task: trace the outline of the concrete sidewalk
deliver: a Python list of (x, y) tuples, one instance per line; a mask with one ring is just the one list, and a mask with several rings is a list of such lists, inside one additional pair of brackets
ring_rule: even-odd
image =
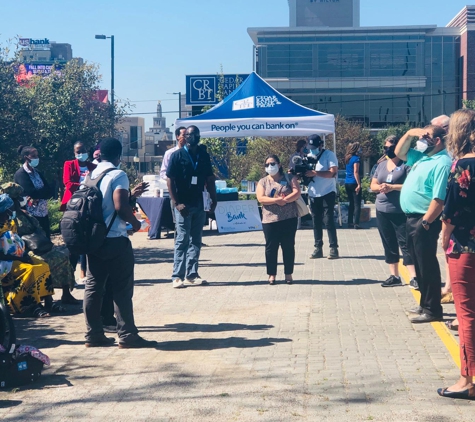
[[(0, 393), (0, 420), (5, 421), (36, 420), (52, 421), (95, 420), (204, 421), (457, 421), (473, 420), (475, 410), (472, 403), (439, 398), (436, 388), (450, 385), (459, 377), (459, 371), (442, 342), (430, 325), (412, 325), (404, 312), (416, 303), (407, 287), (381, 289), (380, 284), (388, 274), (377, 229), (338, 231), (341, 260), (308, 260), (313, 248), (313, 235), (311, 229), (297, 232), (295, 285), (284, 285), (281, 266), (280, 283), (268, 286), (264, 257), (264, 241), (262, 232), (226, 235), (206, 232), (202, 257), (201, 275), (210, 281), (210, 285), (173, 290), (169, 279), (173, 260), (173, 239), (148, 241), (143, 233), (133, 237), (137, 260), (135, 306), (137, 323), (144, 337), (160, 341), (158, 350), (120, 350), (116, 348), (88, 349), (84, 347), (84, 321), (81, 313), (38, 321), (16, 320), (22, 343), (35, 345), (49, 355), (53, 364), (38, 383), (16, 392)], [(82, 297), (79, 289), (74, 295)]]

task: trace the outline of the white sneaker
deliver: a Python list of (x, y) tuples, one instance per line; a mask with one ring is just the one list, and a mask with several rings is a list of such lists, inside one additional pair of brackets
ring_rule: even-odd
[(172, 281), (172, 287), (177, 289), (186, 287), (185, 286), (184, 281), (182, 279), (178, 278), (174, 278)]
[(205, 285), (209, 284), (206, 280), (199, 277), (195, 277), (197, 278), (191, 279), (186, 278), (185, 281), (186, 284), (195, 285)]

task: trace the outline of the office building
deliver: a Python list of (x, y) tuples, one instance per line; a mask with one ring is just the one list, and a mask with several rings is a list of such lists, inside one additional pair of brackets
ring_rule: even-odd
[(358, 27), (360, 24), (360, 0), (288, 0), (289, 6), (290, 27)]
[(334, 2), (341, 5), (346, 4), (348, 15), (353, 14), (353, 24), (349, 25), (345, 14), (341, 14), (342, 26), (332, 27), (333, 21), (320, 19), (315, 26), (301, 26), (301, 22), (314, 22), (319, 15), (311, 6), (319, 6), (320, 2), (288, 0), (294, 25), (283, 28), (249, 28), (248, 32), (255, 45), (255, 68), (258, 74), (286, 96), (307, 107), (329, 113), (342, 115), (349, 119), (359, 121), (370, 127), (379, 128), (402, 123), (424, 124), (440, 114), (449, 114), (462, 106), (462, 100), (475, 98), (474, 78), (475, 72), (475, 6), (466, 6), (445, 28), (434, 25), (377, 27), (358, 27), (359, 9), (356, 13), (350, 6), (359, 8), (359, 2)]

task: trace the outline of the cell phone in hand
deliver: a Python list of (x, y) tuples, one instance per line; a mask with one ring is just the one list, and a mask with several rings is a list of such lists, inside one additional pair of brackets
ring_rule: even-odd
[(277, 189), (273, 188), (270, 193), (270, 197), (273, 198), (274, 198), (276, 191), (276, 190)]

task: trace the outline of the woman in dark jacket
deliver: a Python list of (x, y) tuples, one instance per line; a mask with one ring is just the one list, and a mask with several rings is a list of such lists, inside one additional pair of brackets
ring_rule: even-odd
[(14, 181), (23, 188), (27, 201), (26, 207), (27, 212), (35, 217), (46, 234), (50, 239), (50, 224), (48, 214), (47, 200), (52, 197), (51, 188), (41, 173), (35, 170), (39, 163), (38, 150), (31, 146), (20, 146), (17, 151), (22, 161), (24, 162), (22, 167), (15, 173)]

